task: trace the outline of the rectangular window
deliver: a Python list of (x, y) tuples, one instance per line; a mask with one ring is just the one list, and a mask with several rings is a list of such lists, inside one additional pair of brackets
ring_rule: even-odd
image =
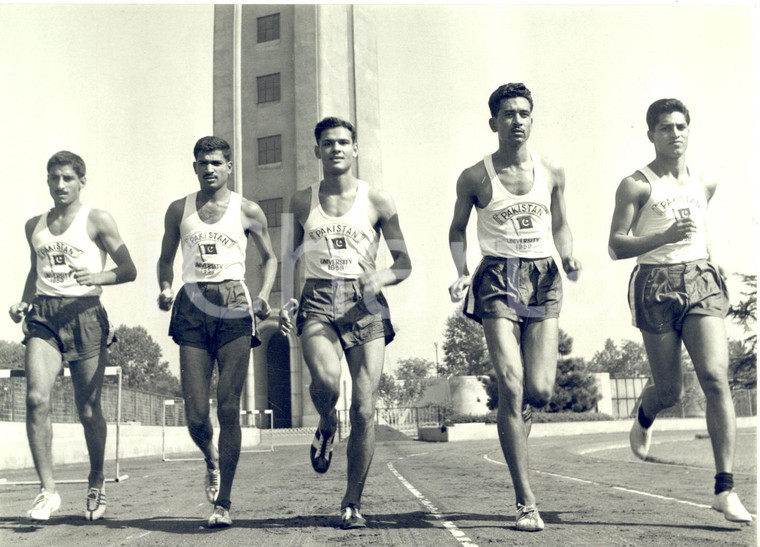
[(259, 166), (277, 163), (281, 162), (282, 158), (281, 147), (281, 135), (258, 138), (258, 164)]
[(257, 77), (257, 104), (278, 101), (280, 100), (280, 74), (276, 73)]
[(274, 199), (269, 199), (261, 200), (258, 202), (266, 216), (268, 227), (281, 227), (281, 218), (283, 206), (283, 198), (276, 198)]
[(280, 13), (257, 18), (257, 43), (259, 43), (276, 40), (280, 38)]

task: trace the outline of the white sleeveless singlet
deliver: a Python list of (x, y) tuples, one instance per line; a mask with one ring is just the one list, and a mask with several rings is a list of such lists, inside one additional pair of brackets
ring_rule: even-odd
[(333, 217), (326, 214), (319, 201), (319, 182), (311, 187), (311, 201), (309, 214), (304, 225), (303, 256), (306, 279), (354, 279), (366, 272), (373, 272), (376, 268), (376, 258), (380, 233), (370, 222), (369, 211), (369, 183), (359, 180), (354, 203), (343, 216)]
[(687, 262), (708, 258), (705, 228), (705, 221), (707, 206), (707, 200), (700, 177), (689, 168), (689, 180), (682, 184), (672, 180), (659, 177), (646, 165), (639, 170), (649, 182), (651, 190), (649, 199), (641, 209), (637, 218), (632, 225), (631, 232), (633, 236), (645, 236), (663, 232), (679, 218), (688, 216), (694, 219), (698, 228), (689, 238), (675, 243), (666, 244), (641, 255), (637, 259), (638, 264), (670, 264)]
[(247, 238), (241, 220), (242, 195), (232, 191), (228, 206), (223, 216), (215, 223), (209, 224), (200, 219), (196, 206), (197, 191), (186, 196), (183, 214), (180, 226), (180, 235), (183, 258), (182, 265), (182, 279), (184, 283), (207, 282), (219, 282), (229, 280), (244, 280)]
[(82, 205), (71, 224), (61, 235), (53, 235), (47, 225), (48, 212), (42, 214), (32, 233), (31, 241), (36, 257), (36, 295), (67, 297), (98, 296), (102, 293), (102, 287), (79, 285), (73, 276), (73, 267), (83, 267), (92, 272), (101, 272), (105, 265), (106, 253), (97, 246), (87, 233), (87, 222), (91, 207)]
[(551, 188), (539, 156), (531, 151), (531, 156), (533, 163), (533, 186), (525, 195), (515, 195), (508, 191), (501, 182), (493, 166), (492, 155), (484, 156), (484, 163), (492, 188), (492, 198), (485, 208), (476, 207), (477, 215), (477, 233), (482, 256), (533, 258), (544, 258), (552, 256), (554, 249), (553, 245), (551, 208)]

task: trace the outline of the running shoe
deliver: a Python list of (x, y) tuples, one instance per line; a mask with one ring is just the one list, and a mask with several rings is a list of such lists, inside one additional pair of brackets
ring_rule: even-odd
[(350, 504), (342, 510), (340, 529), (351, 529), (366, 528), (366, 519), (361, 514), (359, 508), (352, 504)]
[(100, 489), (96, 488), (89, 488), (86, 500), (86, 504), (85, 519), (91, 521), (97, 520), (103, 517), (106, 509), (106, 505), (105, 484)]
[(317, 430), (310, 449), (310, 458), (313, 469), (318, 473), (325, 473), (330, 467), (333, 449), (334, 437), (334, 432), (327, 430)]
[(51, 493), (42, 488), (34, 500), (31, 509), (27, 511), (27, 517), (33, 520), (44, 521), (49, 520), (51, 513), (52, 513), (58, 510), (61, 504), (61, 497), (57, 492)]
[(232, 520), (229, 513), (229, 510), (219, 505), (215, 505), (213, 514), (209, 517), (208, 524), (208, 528), (224, 528), (228, 527), (232, 525)]
[(515, 522), (516, 529), (522, 531), (540, 531), (544, 529), (544, 523), (535, 504), (529, 506), (525, 506), (518, 503)]
[(216, 500), (218, 495), (220, 484), (220, 469), (208, 469), (207, 467), (205, 481), (205, 491), (208, 501), (213, 504)]
[(652, 435), (652, 427), (646, 429), (639, 423), (638, 418), (634, 418), (634, 423), (631, 429), (629, 436), (630, 445), (633, 452), (637, 457), (643, 460), (646, 459), (650, 448)]
[(715, 496), (712, 506), (712, 509), (722, 513), (727, 521), (735, 522), (748, 523), (752, 521), (752, 516), (743, 505), (738, 496), (733, 490), (728, 490), (720, 493)]

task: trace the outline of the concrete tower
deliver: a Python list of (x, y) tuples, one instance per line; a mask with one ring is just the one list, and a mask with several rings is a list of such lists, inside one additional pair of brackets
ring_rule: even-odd
[[(313, 129), (317, 121), (327, 116), (336, 116), (351, 121), (357, 128), (360, 151), (355, 175), (374, 184), (382, 182), (376, 46), (376, 28), (370, 7), (346, 5), (219, 5), (215, 7), (214, 34), (214, 134), (228, 140), (233, 148), (233, 171), (238, 192), (261, 205), (267, 215), (272, 241), (278, 258), (287, 246), (282, 240), (288, 231), (288, 208), (291, 194), (322, 179), (321, 164), (315, 157)], [(315, 426), (319, 420), (308, 393), (310, 380), (297, 337), (284, 337), (278, 331), (277, 314), (283, 298), (293, 297), (294, 282), (278, 270), (278, 277), (269, 303), (274, 307), (272, 318), (258, 325), (262, 345), (253, 351), (252, 365), (244, 397), (244, 409), (274, 409), (275, 427)], [(247, 283), (253, 295), (260, 289), (260, 256), (251, 248), (247, 265)], [(338, 408), (348, 408), (351, 378), (345, 369), (343, 376), (346, 381)]]

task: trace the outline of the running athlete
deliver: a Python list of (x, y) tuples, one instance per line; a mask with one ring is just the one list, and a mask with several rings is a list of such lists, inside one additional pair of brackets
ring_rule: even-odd
[[(353, 176), (351, 170), (358, 153), (356, 132), (351, 123), (337, 118), (324, 118), (315, 127), (315, 155), (322, 163), (324, 177), (322, 181), (295, 193), (291, 200), (290, 211), (295, 218), (294, 245), (305, 273), (300, 302), (293, 300), (280, 311), (280, 328), (287, 336), (293, 329), (291, 314), (297, 311), (296, 327), (311, 376), (310, 393), (320, 419), (310, 451), (311, 464), (316, 472), (324, 473), (329, 469), (338, 421), (335, 407), (340, 393), (341, 355), (345, 356), (352, 379), (352, 395), (350, 411), (351, 432), (347, 448), (347, 488), (341, 504), (341, 529), (362, 528), (367, 524), (361, 512), (361, 497), (375, 448), (374, 415), (377, 391), (382, 371), (386, 346), (394, 337), (387, 302), (382, 292), (383, 287), (399, 283), (411, 274), (411, 265), (393, 200), (389, 194)], [(394, 262), (388, 269), (377, 269), (375, 261), (381, 234), (385, 238)]]
[[(30, 266), (21, 301), (10, 308), (10, 316), (17, 323), (24, 319), (25, 362), (27, 385), (27, 436), (41, 488), (26, 516), (33, 520), (45, 521), (60, 507), (61, 499), (53, 476), (51, 406), (51, 393), (65, 361), (69, 364), (79, 418), (83, 428), (90, 461), (85, 516), (87, 520), (99, 520), (106, 511), (105, 481), (103, 472), (107, 428), (100, 401), (111, 331), (107, 314), (100, 301), (102, 286), (130, 282), (136, 278), (136, 269), (110, 213), (83, 204), (79, 196), (86, 183), (86, 166), (81, 157), (68, 151), (60, 151), (50, 158), (47, 165), (47, 182), (54, 205), (50, 210), (27, 221), (25, 229), (30, 249)], [(107, 254), (115, 264), (114, 269), (104, 270)]]
[[(565, 176), (561, 166), (529, 149), (528, 144), (532, 126), (533, 99), (529, 90), (522, 83), (510, 83), (497, 88), (489, 97), (490, 129), (498, 135), (498, 150), (462, 172), (457, 182), (455, 207), (449, 233), (450, 248), (458, 278), (449, 289), (452, 301), (457, 302), (465, 298), (463, 312), (467, 317), (482, 323), (491, 360), (496, 373), (499, 401), (497, 420), (500, 444), (510, 471), (516, 495), (516, 529), (526, 531), (538, 531), (544, 528), (528, 478), (528, 437), (532, 408), (546, 405), (553, 393), (558, 353), (558, 321), (562, 294), (560, 273), (552, 257), (555, 245), (567, 276), (575, 280), (581, 266), (572, 253), (572, 237), (566, 218), (564, 198)], [(466, 262), (466, 229), (473, 207), (477, 214), (477, 235), (483, 259), (471, 279)]]
[(713, 509), (722, 513), (728, 521), (751, 522), (751, 517), (733, 490), (732, 470), (735, 448), (736, 420), (727, 375), (729, 354), (724, 322), (729, 303), (723, 272), (712, 260), (712, 254), (706, 233), (706, 209), (716, 189), (716, 183), (686, 164), (690, 118), (689, 109), (678, 99), (662, 99), (652, 103), (647, 112), (648, 137), (655, 147), (655, 160), (623, 179), (618, 188), (609, 239), (610, 254), (614, 260), (638, 257), (630, 280), (629, 299), (633, 323), (642, 333), (654, 383), (643, 392), (630, 435), (631, 448), (637, 457), (646, 459), (650, 446), (653, 422), (659, 412), (676, 404), (680, 398), (683, 386), (680, 359), (682, 342), (689, 353), (706, 399), (706, 420), (714, 454), (716, 469)]
[[(256, 336), (254, 315), (262, 319), (270, 314), (267, 300), (276, 275), (277, 261), (272, 248), (265, 215), (257, 204), (230, 190), (227, 185), (232, 169), (230, 145), (218, 137), (203, 137), (195, 144), (193, 168), (200, 184), (200, 190), (173, 202), (165, 214), (165, 229), (158, 266), (159, 307), (164, 310), (172, 309), (169, 334), (179, 346), (181, 377), (187, 424), (190, 436), (203, 453), (206, 462), (205, 481), (206, 498), (215, 506), (207, 526), (214, 528), (230, 526), (231, 491), (241, 447), (240, 398), (249, 364), (250, 348), (261, 344)], [(252, 301), (244, 280), (248, 235), (254, 241), (263, 261), (263, 279), (259, 295)], [(215, 363), (218, 364), (217, 407), (220, 429), (218, 450), (214, 445), (209, 403), (210, 384)], [(172, 290), (174, 258), (180, 244), (182, 248), (182, 286), (176, 298)]]

